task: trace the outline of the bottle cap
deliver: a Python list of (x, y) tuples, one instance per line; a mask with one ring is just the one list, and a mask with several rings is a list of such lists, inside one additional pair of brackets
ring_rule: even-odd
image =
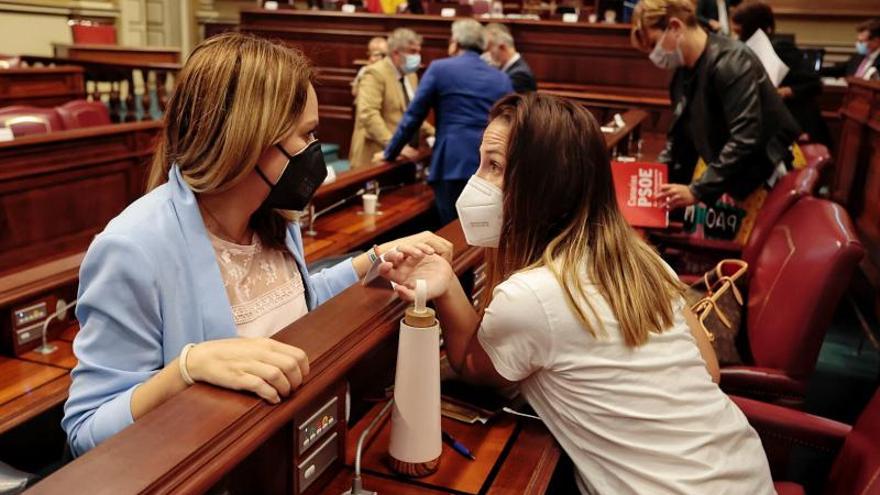
[(427, 282), (423, 279), (416, 279), (415, 300), (414, 305), (406, 310), (404, 321), (408, 326), (418, 328), (424, 328), (433, 327), (436, 323), (434, 311), (426, 306), (427, 298)]

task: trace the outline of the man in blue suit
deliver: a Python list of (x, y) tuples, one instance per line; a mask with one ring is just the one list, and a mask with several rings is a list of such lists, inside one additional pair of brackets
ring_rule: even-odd
[(479, 149), (483, 131), (487, 124), (489, 110), (498, 99), (513, 91), (510, 79), (506, 74), (489, 66), (480, 58), (485, 42), (483, 27), (474, 19), (463, 19), (453, 22), (449, 51), (450, 57), (434, 61), (427, 69), (414, 96), (384, 153), (385, 160), (394, 160), (418, 130), (430, 110), (434, 108), (436, 123), (436, 141), (434, 145), (429, 181), (435, 193), (435, 201), (441, 221), (445, 224), (457, 218), (455, 203), (467, 181), (476, 171), (480, 163)]

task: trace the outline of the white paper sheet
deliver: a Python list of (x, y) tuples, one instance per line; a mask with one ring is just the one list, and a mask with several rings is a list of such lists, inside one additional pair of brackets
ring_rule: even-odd
[(773, 49), (771, 41), (763, 30), (759, 29), (746, 41), (746, 44), (757, 56), (761, 62), (774, 86), (777, 88), (791, 69), (781, 60)]

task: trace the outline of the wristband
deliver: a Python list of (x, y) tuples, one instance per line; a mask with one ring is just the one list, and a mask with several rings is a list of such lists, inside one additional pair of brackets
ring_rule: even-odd
[(371, 264), (371, 265), (375, 263), (379, 258), (377, 251), (375, 246), (369, 249), (366, 253)]
[(183, 347), (179, 356), (178, 361), (179, 366), (179, 370), (181, 377), (187, 385), (193, 385), (195, 382), (190, 375), (188, 371), (187, 364), (187, 359), (189, 351), (197, 344), (189, 343)]

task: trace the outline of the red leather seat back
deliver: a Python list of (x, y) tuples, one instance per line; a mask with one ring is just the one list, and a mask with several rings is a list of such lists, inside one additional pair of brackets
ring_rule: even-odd
[(60, 117), (55, 109), (24, 106), (12, 106), (0, 109), (0, 127), (7, 127), (11, 129), (14, 136), (17, 137), (60, 131), (65, 129)]
[(784, 213), (773, 227), (754, 264), (748, 290), (747, 331), (755, 366), (779, 370), (794, 379), (806, 379), (812, 374), (821, 344), (835, 310), (857, 264), (864, 254), (847, 213), (841, 206), (828, 201), (805, 196)]
[(473, 10), (473, 15), (480, 15), (485, 14), (489, 12), (491, 6), (489, 0), (474, 0), (472, 4)]
[(772, 229), (782, 215), (786, 211), (802, 197), (812, 194), (819, 179), (819, 174), (816, 169), (805, 168), (800, 170), (792, 171), (780, 179), (769, 193), (757, 216), (753, 229), (748, 241), (742, 251), (742, 259), (752, 265)]
[(92, 102), (85, 100), (74, 100), (56, 108), (56, 109), (66, 129), (75, 129), (79, 128), (112, 124), (107, 106), (100, 102)]
[(880, 391), (877, 391), (858, 419), (852, 430), (847, 437), (843, 446), (832, 467), (826, 486), (826, 493), (833, 494), (845, 494), (876, 495), (880, 494)]
[(804, 144), (798, 144), (807, 162), (806, 167), (816, 169), (820, 171), (830, 164), (833, 159), (829, 150), (825, 145), (818, 143), (806, 143)]
[(116, 28), (111, 25), (102, 25), (98, 24), (77, 22), (71, 25), (72, 37), (74, 44), (90, 44), (113, 45), (117, 45), (117, 37)]

